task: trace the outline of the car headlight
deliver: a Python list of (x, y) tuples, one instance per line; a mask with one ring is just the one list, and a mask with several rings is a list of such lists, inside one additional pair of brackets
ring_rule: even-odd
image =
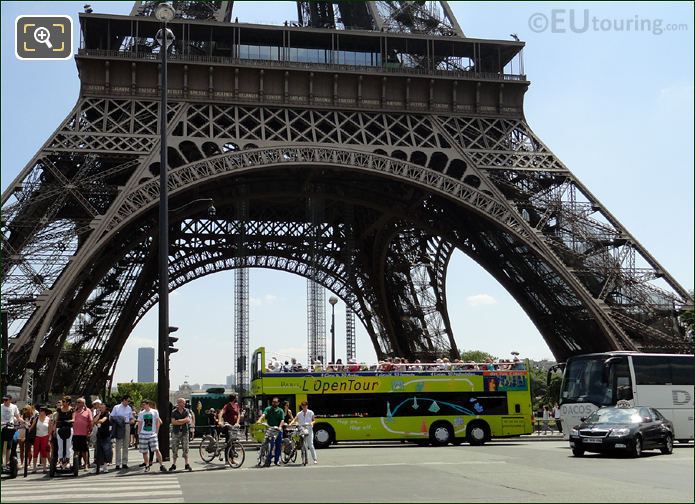
[(619, 428), (617, 429), (613, 429), (609, 435), (609, 437), (619, 437), (628, 435), (630, 433), (630, 429), (628, 428)]
[(578, 430), (574, 428), (571, 428), (570, 431), (570, 436), (578, 436), (579, 434)]

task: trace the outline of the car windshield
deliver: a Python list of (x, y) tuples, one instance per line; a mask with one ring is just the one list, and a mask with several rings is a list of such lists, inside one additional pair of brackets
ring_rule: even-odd
[(587, 423), (602, 424), (608, 424), (619, 423), (623, 424), (628, 423), (639, 423), (643, 420), (636, 408), (628, 408), (624, 409), (614, 408), (608, 408), (595, 411), (587, 420)]

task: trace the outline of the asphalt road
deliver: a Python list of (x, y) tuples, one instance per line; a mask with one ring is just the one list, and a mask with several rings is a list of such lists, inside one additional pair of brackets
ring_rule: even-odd
[(132, 467), (139, 457), (131, 452), (131, 468), (127, 473), (112, 471), (105, 475), (81, 474), (77, 479), (62, 477), (51, 480), (39, 474), (2, 482), (2, 502), (96, 501), (106, 498), (113, 502), (330, 502), (434, 502), (691, 502), (695, 500), (693, 478), (694, 470), (693, 445), (676, 445), (673, 455), (665, 456), (656, 451), (646, 453), (640, 459), (588, 454), (581, 458), (573, 457), (565, 441), (514, 440), (493, 442), (481, 447), (418, 447), (410, 444), (358, 445), (341, 444), (318, 452), (319, 464), (304, 467), (299, 464), (259, 469), (255, 467), (256, 452), (249, 449), (243, 468), (235, 470), (222, 468), (221, 464), (202, 465), (196, 452), (192, 452), (193, 473), (157, 473), (143, 474), (141, 469)]

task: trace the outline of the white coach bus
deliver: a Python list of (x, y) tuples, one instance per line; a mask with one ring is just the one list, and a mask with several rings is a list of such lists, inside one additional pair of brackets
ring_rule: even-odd
[(571, 427), (580, 423), (580, 417), (587, 417), (599, 407), (615, 405), (618, 400), (625, 399), (636, 405), (656, 408), (674, 424), (674, 438), (680, 442), (687, 442), (694, 438), (694, 356), (678, 354), (652, 354), (624, 351), (580, 355), (569, 358), (564, 365), (564, 373), (560, 395), (560, 408), (564, 436), (567, 440)]

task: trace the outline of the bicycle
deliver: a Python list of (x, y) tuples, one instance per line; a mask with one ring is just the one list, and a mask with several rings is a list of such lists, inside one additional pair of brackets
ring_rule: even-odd
[(259, 451), (257, 466), (260, 467), (266, 467), (270, 465), (269, 457), (272, 452), (275, 440), (281, 431), (282, 430), (278, 427), (265, 424), (259, 424), (267, 427), (265, 432), (264, 439)]
[(286, 429), (287, 433), (287, 437), (283, 437), (282, 443), (281, 460), (283, 464), (287, 464), (291, 462), (295, 463), (297, 456), (297, 445), (299, 441), (298, 430), (296, 426), (287, 426)]
[(298, 427), (296, 436), (298, 437), (298, 442), (299, 448), (301, 453), (302, 465), (306, 466), (308, 462), (308, 456), (307, 449), (306, 440), (309, 435), (309, 430), (310, 429), (306, 428), (312, 424), (308, 423), (306, 424), (300, 424)]
[(228, 433), (226, 441), (223, 444), (219, 438), (207, 433), (202, 439), (199, 449), (200, 456), (204, 463), (209, 463), (218, 457), (221, 462), (223, 453), (224, 455), (225, 463), (234, 469), (241, 467), (245, 459), (245, 452), (244, 448), (238, 440), (239, 434), (239, 427), (225, 423), (223, 428), (227, 429)]

